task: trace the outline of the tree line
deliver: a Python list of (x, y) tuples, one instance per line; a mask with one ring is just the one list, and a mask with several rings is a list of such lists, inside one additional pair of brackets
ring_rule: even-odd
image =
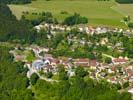
[(31, 3), (32, 0), (0, 0), (0, 3), (11, 4), (24, 4)]
[[(111, 84), (104, 80), (99, 81), (95, 81), (95, 80), (89, 78), (89, 73), (82, 68), (84, 67), (79, 67), (75, 70), (76, 76), (69, 78), (66, 73), (66, 72), (63, 67), (60, 67), (59, 70), (59, 82), (52, 83), (42, 80), (38, 79), (36, 80), (32, 86), (34, 88), (36, 99), (41, 100), (77, 100), (131, 100), (131, 94), (127, 93), (128, 92), (123, 92), (121, 93), (117, 92), (120, 88), (119, 89), (119, 85), (113, 84)], [(36, 78), (33, 79), (31, 80), (35, 80), (37, 78), (35, 77)], [(33, 75), (35, 76), (35, 74)]]
[(116, 2), (121, 3), (133, 3), (133, 0), (116, 0)]

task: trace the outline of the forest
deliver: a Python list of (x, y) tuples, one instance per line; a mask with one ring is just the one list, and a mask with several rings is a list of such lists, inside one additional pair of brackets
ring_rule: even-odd
[(29, 87), (29, 81), (27, 77), (26, 79), (26, 72), (28, 71), (26, 67), (25, 69), (23, 66), (23, 63), (18, 62), (18, 63), (13, 62), (13, 56), (9, 54), (9, 51), (11, 48), (0, 46), (0, 100), (34, 100), (34, 95), (31, 90), (27, 89), (28, 85)]
[(24, 4), (31, 3), (31, 0), (0, 0), (0, 3), (11, 4)]
[(133, 0), (116, 0), (116, 2), (121, 3), (133, 3)]

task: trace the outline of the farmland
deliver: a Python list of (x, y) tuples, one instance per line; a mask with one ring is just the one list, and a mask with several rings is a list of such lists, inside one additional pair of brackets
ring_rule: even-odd
[[(128, 4), (124, 5), (122, 4), (118, 4), (113, 1), (107, 1), (83, 0), (72, 0), (74, 1), (66, 0), (53, 0), (49, 1), (41, 0), (36, 0), (38, 1), (34, 1), (30, 4), (24, 5), (9, 5), (9, 6), (13, 12), (17, 17), (19, 20), (21, 16), (23, 11), (29, 11), (30, 13), (34, 12), (38, 12), (47, 11), (52, 12), (54, 16), (55, 17), (60, 21), (61, 21), (66, 17), (73, 14), (74, 12), (78, 13), (83, 16), (87, 17), (89, 20), (89, 25), (97, 26), (98, 25), (116, 26), (119, 27), (125, 27), (125, 25), (119, 21), (123, 18), (123, 16), (129, 15), (133, 18), (133, 12), (131, 8), (133, 8), (133, 4)], [(26, 17), (29, 19), (37, 18), (35, 17), (37, 16), (33, 16), (32, 14), (30, 14)], [(61, 14), (62, 11), (69, 12), (66, 14)]]

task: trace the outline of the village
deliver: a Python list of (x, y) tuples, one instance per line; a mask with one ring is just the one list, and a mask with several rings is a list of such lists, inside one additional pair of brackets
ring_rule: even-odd
[(132, 100), (133, 98), (133, 9), (133, 0), (0, 0), (0, 47), (0, 100)]
[(108, 32), (122, 32), (126, 35), (131, 36), (133, 34), (133, 30), (129, 29), (116, 28), (102, 27), (96, 27), (84, 25), (85, 24), (74, 26), (69, 26), (65, 25), (55, 24), (41, 23), (41, 24), (34, 27), (38, 32), (43, 29), (46, 30), (44, 29), (49, 30), (50, 30), (51, 34), (55, 34), (59, 32), (70, 31), (75, 28), (79, 30), (81, 32), (85, 32), (85, 33), (93, 35), (95, 33), (96, 34), (100, 34)]
[[(89, 76), (90, 78), (98, 80), (103, 79), (107, 79), (107, 81), (112, 83), (117, 84), (118, 83), (122, 85), (123, 84), (127, 82), (129, 82), (129, 87), (132, 87), (133, 85), (133, 64), (127, 59), (129, 58), (120, 58), (122, 57), (116, 58), (112, 58), (112, 63), (110, 64), (100, 63), (96, 60), (91, 60), (87, 58), (81, 58), (77, 59), (62, 57), (55, 58), (50, 54), (48, 54), (48, 51), (50, 51), (46, 48), (42, 48), (38, 46), (34, 45), (35, 46), (28, 47), (23, 50), (31, 51), (32, 50), (35, 56), (34, 60), (32, 62), (27, 60), (26, 57), (26, 55), (17, 54), (17, 52), (18, 48), (16, 48), (12, 51), (10, 53), (14, 54), (14, 60), (17, 61), (24, 61), (25, 63), (25, 67), (26, 65), (29, 69), (28, 74), (27, 72), (27, 76), (29, 79), (31, 74), (32, 76), (32, 73), (38, 73), (39, 76), (43, 79), (50, 81), (55, 81), (57, 80), (53, 80), (45, 78), (44, 78), (40, 75), (39, 74), (40, 71), (44, 71), (42, 72), (45, 73), (52, 72), (54, 76), (55, 75), (58, 74), (58, 67), (59, 65), (63, 65), (65, 69), (66, 70), (69, 77), (71, 77), (75, 75), (75, 68), (79, 67), (79, 66), (83, 67), (89, 72)], [(40, 55), (40, 54), (42, 51), (46, 53), (44, 55)]]
[[(62, 66), (64, 67), (66, 71), (68, 76), (71, 77), (75, 76), (75, 69), (78, 67), (83, 67), (89, 74), (88, 78), (89, 77), (96, 80), (106, 79), (107, 81), (112, 83), (114, 84), (118, 84), (122, 85), (128, 83), (128, 88), (130, 93), (133, 93), (132, 89), (133, 85), (133, 64), (132, 60), (126, 57), (117, 57), (117, 58), (110, 56), (112, 55), (103, 54), (103, 55), (111, 58), (111, 63), (109, 64), (101, 62), (100, 63), (97, 59), (81, 58), (64, 57), (64, 56), (55, 57), (51, 54), (49, 53), (50, 49), (50, 48), (41, 47), (37, 45), (32, 45), (28, 47), (15, 46), (14, 50), (10, 51), (14, 56), (14, 60), (16, 61), (20, 61), (25, 62), (25, 67), (28, 67), (29, 71), (27, 73), (27, 77), (30, 78), (30, 77), (33, 73), (37, 73), (40, 78), (45, 80), (48, 81), (54, 81), (58, 82), (58, 80), (56, 79), (48, 78), (41, 73), (45, 73), (46, 74), (50, 72), (55, 76), (58, 74), (58, 66)], [(80, 32), (85, 32), (88, 34), (89, 34), (93, 35), (94, 33), (99, 34), (105, 33), (110, 31), (117, 32), (122, 32), (129, 36), (132, 35), (133, 32), (130, 30), (123, 31), (123, 29), (118, 29), (110, 30), (106, 28), (102, 28), (98, 27), (99, 28), (94, 29), (91, 27), (80, 27), (78, 28)], [(50, 30), (52, 34), (56, 34), (56, 32), (66, 31), (70, 31), (71, 29), (70, 27), (62, 26), (52, 25), (44, 24), (46, 25), (41, 25), (34, 27), (36, 28), (38, 32), (43, 28), (48, 30), (50, 27)], [(83, 45), (87, 42), (83, 39), (83, 41), (81, 38), (79, 45)], [(72, 39), (68, 38), (68, 40), (73, 42), (77, 41), (77, 38)], [(100, 43), (102, 44), (106, 44), (107, 39), (104, 39), (104, 41)], [(120, 43), (116, 44), (119, 46), (122, 44)]]

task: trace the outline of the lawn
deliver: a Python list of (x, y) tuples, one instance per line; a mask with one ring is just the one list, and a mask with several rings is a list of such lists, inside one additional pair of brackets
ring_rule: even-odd
[[(61, 21), (66, 17), (73, 14), (75, 12), (79, 13), (80, 15), (85, 16), (89, 19), (89, 24), (92, 25), (107, 25), (111, 26), (126, 27), (120, 21), (123, 17), (124, 16), (128, 14), (129, 16), (131, 11), (132, 13), (133, 11), (129, 8), (133, 8), (133, 6), (128, 7), (128, 4), (125, 5), (127, 6), (126, 9), (121, 5), (119, 5), (123, 7), (118, 7), (120, 6), (116, 3), (112, 1), (104, 1), (86, 0), (53, 0), (49, 1), (41, 0), (36, 0), (38, 1), (34, 1), (30, 4), (24, 5), (9, 5), (9, 6), (15, 15), (19, 18), (21, 17), (23, 11), (36, 12), (48, 11), (53, 13), (54, 16), (60, 21)], [(63, 14), (61, 14), (61, 11), (65, 11), (69, 13), (65, 15)], [(34, 18), (32, 15), (27, 17), (30, 18)], [(128, 10), (128, 11), (126, 10), (127, 8)]]

